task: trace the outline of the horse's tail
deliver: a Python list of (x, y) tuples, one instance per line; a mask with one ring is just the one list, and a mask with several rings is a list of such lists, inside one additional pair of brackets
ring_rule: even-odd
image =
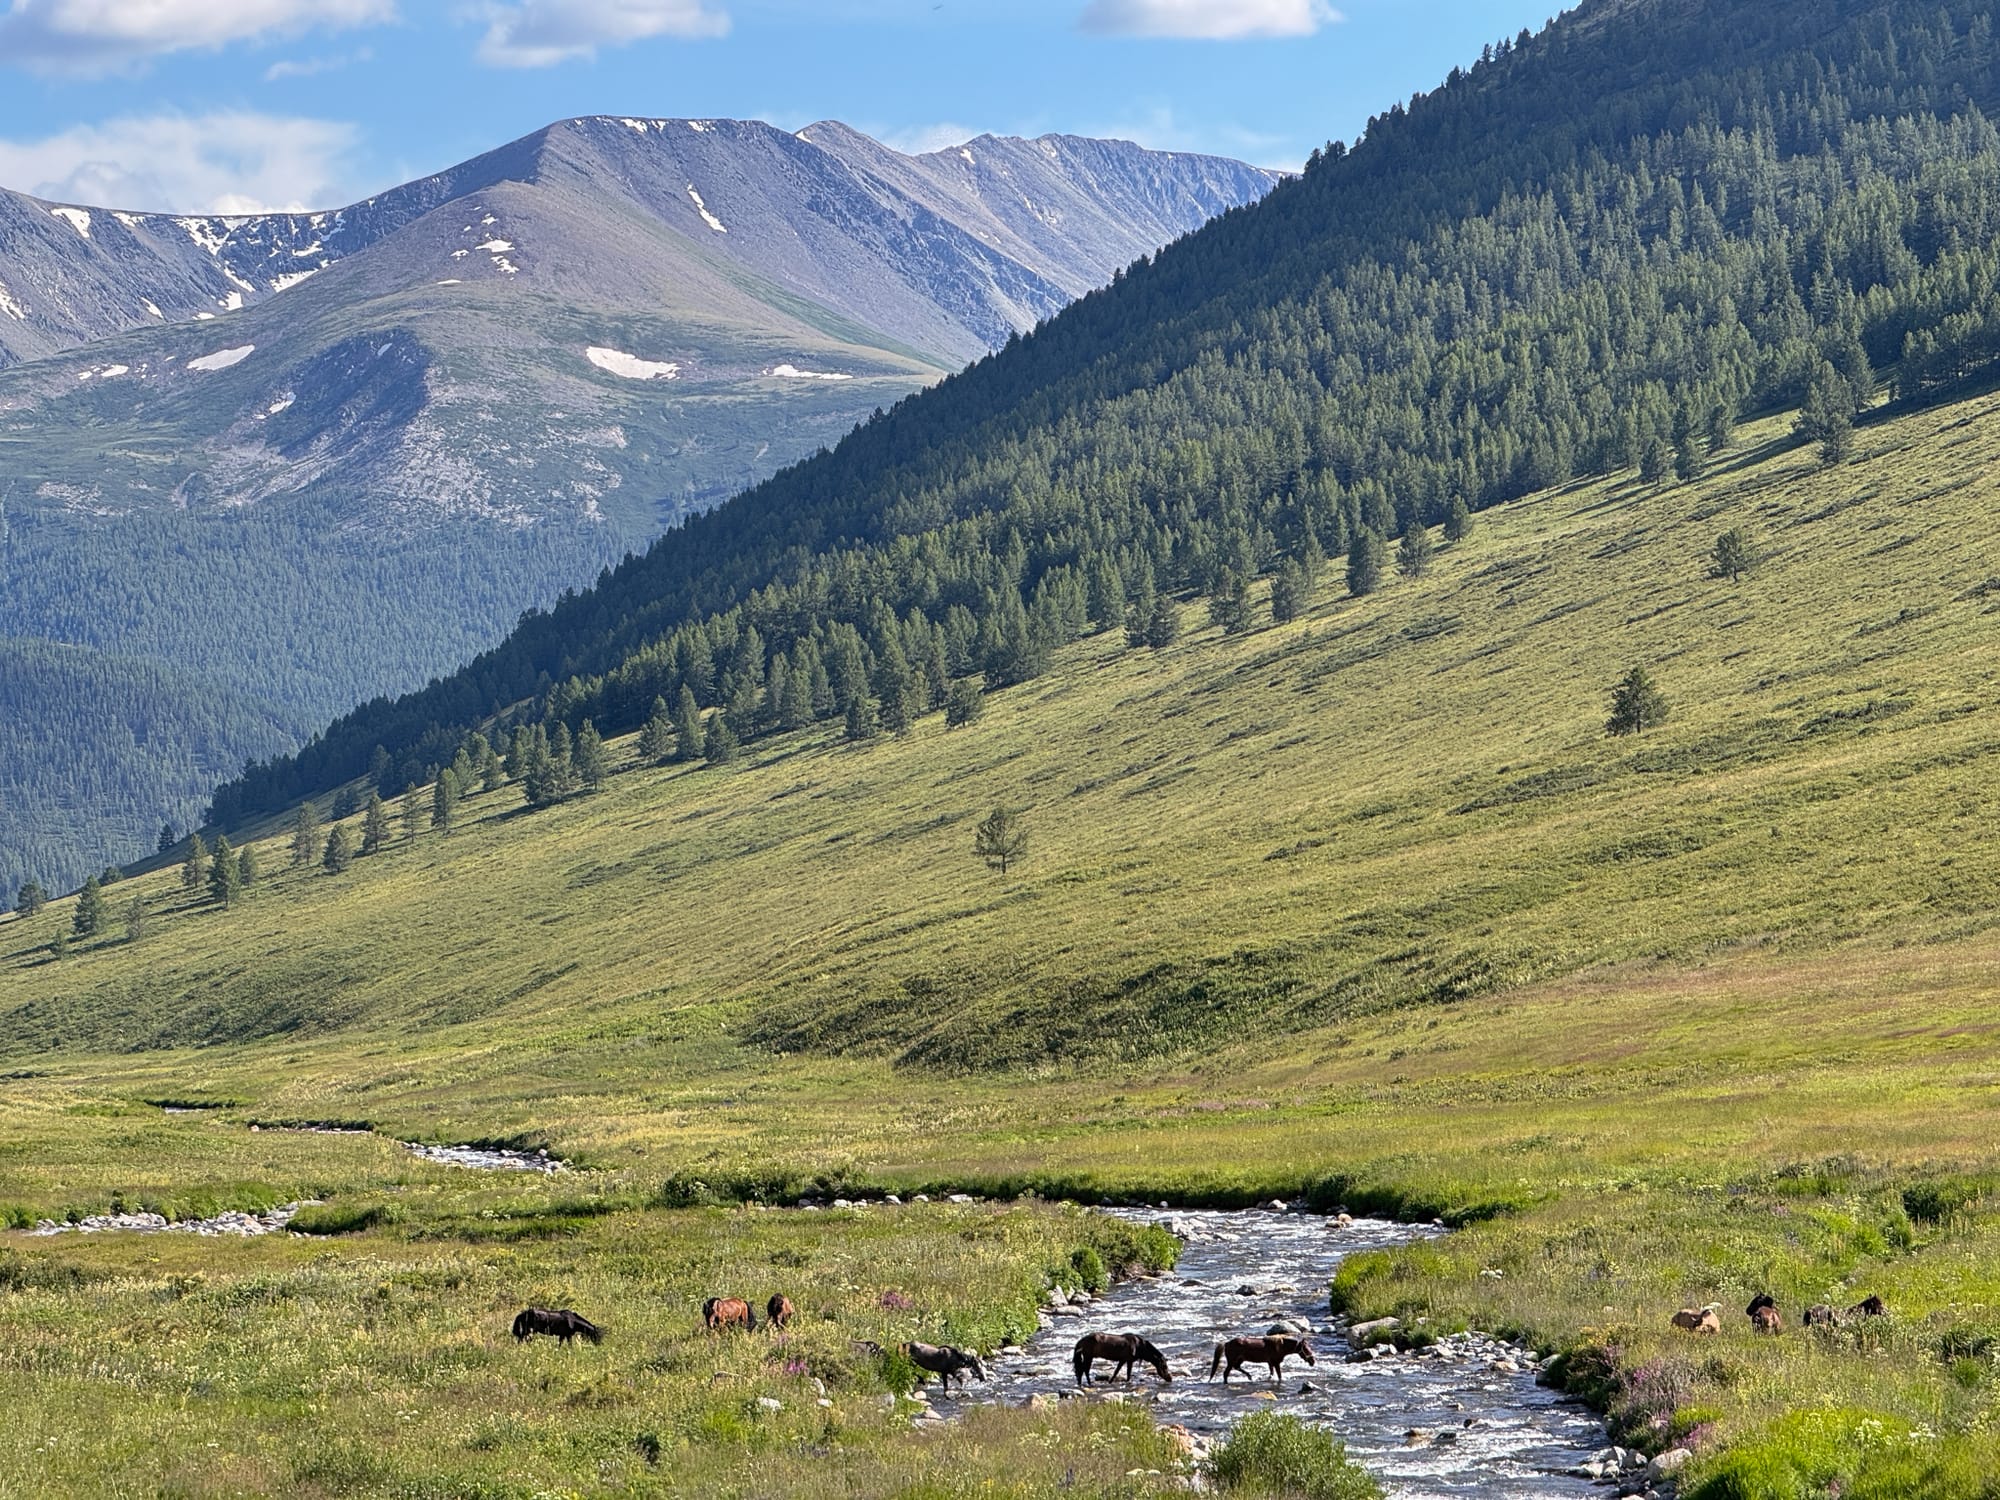
[(753, 1331), (757, 1328), (758, 1323), (754, 1309), (746, 1302), (745, 1309), (746, 1331)]
[(512, 1326), (513, 1336), (518, 1340), (526, 1340), (532, 1333), (530, 1313), (524, 1310), (515, 1319)]
[(1072, 1365), (1077, 1384), (1082, 1387), (1085, 1383), (1090, 1361), (1086, 1357), (1084, 1344), (1080, 1343), (1073, 1353)]
[(1223, 1345), (1218, 1343), (1214, 1348), (1210, 1369), (1208, 1373), (1208, 1379), (1212, 1381), (1221, 1365), (1224, 1357)]

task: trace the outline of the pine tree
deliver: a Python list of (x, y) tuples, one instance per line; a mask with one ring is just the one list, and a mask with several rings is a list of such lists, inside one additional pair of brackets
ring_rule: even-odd
[(1454, 494), (1443, 527), (1443, 536), (1447, 542), (1456, 544), (1463, 541), (1471, 534), (1474, 523), (1471, 511), (1462, 495)]
[(1607, 731), (1614, 736), (1640, 733), (1665, 721), (1668, 714), (1668, 702), (1643, 666), (1634, 666), (1612, 692), (1612, 711), (1607, 723)]
[(407, 786), (401, 801), (400, 816), (404, 841), (414, 841), (422, 829), (424, 811), (416, 785), (412, 783)]
[(381, 852), (389, 838), (388, 814), (381, 795), (377, 792), (371, 795), (364, 814), (361, 853), (365, 855), (373, 855)]
[(322, 862), (323, 870), (330, 875), (339, 875), (348, 870), (354, 860), (345, 825), (335, 825), (327, 837)]
[(575, 794), (577, 787), (574, 741), (566, 724), (558, 721), (548, 739), (547, 763), (544, 779), (542, 802), (546, 805), (552, 805), (566, 800)]
[(1173, 599), (1165, 594), (1159, 594), (1155, 600), (1145, 633), (1144, 644), (1154, 650), (1164, 649), (1179, 639), (1182, 626), (1180, 612)]
[(573, 757), (578, 779), (584, 789), (593, 791), (601, 787), (608, 773), (608, 757), (602, 740), (591, 719), (585, 718), (576, 741)]
[(716, 766), (724, 765), (735, 759), (739, 748), (737, 737), (729, 725), (725, 715), (718, 713), (709, 718), (703, 742), (703, 758), (708, 764)]
[(148, 922), (148, 914), (143, 898), (135, 894), (125, 906), (124, 917), (126, 940), (131, 943), (141, 942), (147, 934)]
[(1674, 455), (1674, 471), (1677, 479), (1683, 483), (1691, 483), (1701, 478), (1706, 468), (1705, 456), (1692, 428), (1688, 426), (1676, 440)]
[(448, 768), (442, 771), (434, 783), (431, 812), (431, 826), (442, 834), (449, 835), (454, 825), (459, 797), (459, 786), (456, 772)]
[(1123, 621), (1126, 611), (1126, 590), (1114, 559), (1107, 553), (1100, 552), (1093, 560), (1090, 568), (1088, 590), (1088, 614), (1093, 627), (1100, 632), (1112, 629)]
[(1672, 452), (1668, 445), (1657, 433), (1646, 441), (1640, 464), (1639, 476), (1642, 483), (1652, 485), (1662, 482), (1671, 470)]
[(79, 894), (73, 917), (73, 934), (81, 940), (95, 936), (102, 928), (106, 919), (105, 901), (99, 880), (93, 877), (86, 881)]
[(323, 842), (320, 821), (313, 803), (308, 800), (300, 804), (294, 816), (291, 839), (291, 863), (296, 868), (308, 866), (320, 857)]
[(1303, 613), (1309, 601), (1310, 588), (1304, 568), (1300, 563), (1288, 558), (1281, 563), (1273, 578), (1270, 599), (1273, 621), (1281, 624), (1291, 621)]
[(1428, 531), (1419, 518), (1413, 517), (1406, 528), (1398, 548), (1397, 563), (1399, 571), (1407, 578), (1421, 578), (1427, 573), (1433, 556), (1433, 549)]
[(1025, 856), (1028, 846), (1028, 834), (1024, 818), (1019, 814), (1005, 807), (996, 807), (990, 815), (979, 824), (975, 834), (974, 854), (985, 861), (989, 868), (1006, 876), (1011, 865)]
[(210, 900), (226, 909), (233, 906), (241, 888), (241, 876), (238, 858), (227, 836), (223, 835), (217, 838), (209, 873), (208, 889)]
[(1852, 451), (1853, 390), (1847, 379), (1829, 362), (1823, 361), (1814, 376), (1794, 427), (1795, 435), (1805, 440), (1819, 442), (1822, 466), (1831, 467), (1844, 462)]
[(47, 898), (45, 890), (38, 881), (30, 879), (19, 888), (15, 909), (22, 918), (31, 918), (39, 914), (46, 904)]
[(856, 694), (850, 699), (845, 717), (844, 735), (848, 741), (857, 743), (866, 742), (876, 738), (880, 730), (879, 717), (875, 703), (871, 696), (864, 691)]
[(1347, 567), (1347, 582), (1350, 594), (1357, 597), (1371, 594), (1379, 587), (1385, 560), (1386, 548), (1380, 535), (1370, 528), (1363, 527), (1356, 530), (1349, 552)]
[(648, 764), (663, 763), (672, 753), (674, 742), (673, 721), (664, 696), (656, 696), (651, 713), (639, 736), (637, 748), (641, 761)]
[(520, 778), (523, 774), (529, 749), (534, 739), (529, 725), (524, 724), (516, 727), (503, 762), (503, 769), (508, 778)]
[(361, 807), (358, 791), (353, 786), (343, 786), (336, 793), (332, 801), (329, 815), (333, 821), (340, 821), (350, 817)]
[(181, 882), (184, 890), (192, 892), (201, 890), (206, 883), (208, 850), (198, 830), (189, 835), (187, 851), (181, 865)]
[(1218, 583), (1218, 591), (1211, 599), (1209, 609), (1211, 623), (1220, 626), (1225, 634), (1240, 634), (1250, 629), (1251, 617), (1247, 577), (1232, 568), (1225, 568)]
[(1756, 564), (1755, 554), (1747, 536), (1740, 528), (1732, 528), (1717, 537), (1713, 551), (1712, 576), (1735, 581), (1744, 573), (1752, 570)]
[(699, 708), (692, 690), (684, 685), (679, 692), (674, 717), (674, 746), (673, 759), (678, 762), (688, 763), (703, 757), (705, 750), (705, 733)]
[(505, 774), (501, 759), (497, 751), (489, 745), (480, 763), (481, 790), (485, 792), (495, 791), (504, 784)]
[(49, 951), (52, 959), (61, 960), (67, 956), (70, 948), (70, 939), (68, 931), (58, 927), (51, 939), (49, 946)]
[(1730, 448), (1735, 440), (1735, 420), (1733, 412), (1727, 404), (1719, 403), (1711, 409), (1706, 429), (1706, 441), (1710, 455), (1720, 454)]
[(169, 822), (162, 824), (157, 841), (156, 852), (161, 855), (167, 855), (178, 841), (173, 825)]
[(983, 716), (984, 697), (977, 682), (970, 678), (962, 678), (953, 682), (948, 694), (945, 711), (945, 721), (947, 730), (975, 723)]
[(246, 845), (237, 855), (237, 862), (240, 889), (247, 891), (259, 880), (261, 873), (254, 846)]

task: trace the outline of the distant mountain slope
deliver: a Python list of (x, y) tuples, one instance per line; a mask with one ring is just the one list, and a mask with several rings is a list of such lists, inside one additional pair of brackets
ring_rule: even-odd
[[(498, 639), (510, 622), (705, 507), (838, 439), (860, 420), (1035, 324), (1130, 261), (1269, 187), (1275, 174), (1209, 158), (1151, 153), (1123, 143), (980, 141), (973, 156), (902, 157), (835, 126), (836, 151), (758, 122), (591, 119), (566, 121), (473, 161), (337, 212), (221, 219), (125, 213), (0, 197), (0, 365), (0, 464), (0, 579), (10, 632), (193, 670), (287, 724), (318, 721), (355, 701), (411, 687)], [(78, 818), (76, 858), (36, 872), (56, 884), (141, 850), (186, 790), (131, 786), (152, 811)], [(14, 844), (22, 786), (0, 779), (0, 849)], [(220, 753), (221, 766), (277, 748), (261, 737)]]

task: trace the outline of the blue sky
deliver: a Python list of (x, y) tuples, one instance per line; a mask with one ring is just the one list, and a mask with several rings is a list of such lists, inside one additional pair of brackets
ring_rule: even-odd
[(1267, 0), (0, 0), (0, 184), (57, 199), (128, 208), (220, 211), (337, 205), (455, 162), (563, 117), (581, 114), (762, 118), (790, 129), (836, 117), (904, 149), (934, 149), (980, 133), (1117, 135), (1159, 148), (1207, 151), (1290, 168), (1327, 138), (1352, 139), (1370, 116), (1471, 59), (1485, 42), (1546, 21), (1550, 0), (1543, 0)]

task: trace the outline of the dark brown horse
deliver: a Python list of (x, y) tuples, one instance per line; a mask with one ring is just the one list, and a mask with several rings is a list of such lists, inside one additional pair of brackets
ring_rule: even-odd
[(956, 1376), (962, 1390), (967, 1372), (984, 1381), (988, 1378), (986, 1369), (976, 1353), (948, 1346), (934, 1346), (912, 1342), (902, 1346), (904, 1353), (920, 1371), (938, 1375), (946, 1393), (950, 1391), (952, 1378)]
[(579, 1336), (595, 1346), (602, 1342), (603, 1331), (572, 1309), (552, 1310), (529, 1307), (518, 1314), (512, 1325), (513, 1336), (522, 1343), (536, 1335), (556, 1337), (566, 1346)]
[(792, 1301), (782, 1293), (771, 1295), (767, 1303), (767, 1320), (773, 1328), (782, 1329), (788, 1326), (796, 1314), (796, 1308)]
[(1131, 1334), (1115, 1335), (1093, 1332), (1079, 1340), (1073, 1349), (1073, 1368), (1078, 1386), (1094, 1384), (1093, 1365), (1100, 1361), (1110, 1361), (1114, 1366), (1111, 1378), (1115, 1380), (1122, 1375), (1128, 1384), (1133, 1380), (1135, 1362), (1143, 1360), (1155, 1370), (1163, 1384), (1171, 1384), (1172, 1376), (1165, 1357), (1155, 1345), (1141, 1337)]
[(1878, 1295), (1871, 1294), (1848, 1310), (1848, 1317), (1881, 1317), (1887, 1314), (1886, 1305)]
[(707, 1330), (712, 1333), (731, 1328), (740, 1328), (750, 1332), (757, 1326), (754, 1312), (747, 1302), (739, 1298), (710, 1298), (703, 1304), (702, 1315)]
[(1224, 1384), (1228, 1383), (1229, 1377), (1245, 1365), (1266, 1364), (1272, 1369), (1274, 1383), (1282, 1380), (1282, 1365), (1287, 1358), (1299, 1356), (1309, 1364), (1316, 1364), (1314, 1353), (1304, 1339), (1292, 1336), (1237, 1337), (1216, 1346), (1208, 1378), (1212, 1381), (1219, 1367), (1223, 1369)]

